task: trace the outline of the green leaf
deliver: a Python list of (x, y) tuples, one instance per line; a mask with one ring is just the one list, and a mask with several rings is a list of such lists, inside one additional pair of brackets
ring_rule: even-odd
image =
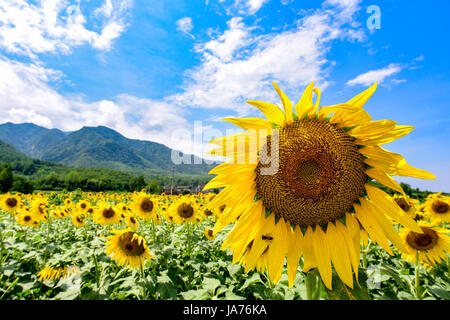
[(332, 290), (326, 289), (328, 296), (328, 300), (370, 300), (369, 292), (367, 286), (366, 287), (367, 278), (366, 274), (364, 270), (360, 268), (358, 278), (359, 284), (356, 282), (356, 278), (353, 279), (354, 287), (353, 289), (345, 285), (333, 269), (332, 282)]
[(238, 264), (229, 264), (227, 267), (227, 269), (231, 277), (234, 277), (236, 274), (237, 273), (242, 269), (242, 266)]
[(264, 283), (261, 280), (259, 273), (254, 273), (250, 278), (246, 280), (244, 284), (240, 289), (241, 291), (245, 289), (246, 288), (251, 285), (259, 282), (260, 283)]
[(212, 297), (213, 295), (214, 297), (216, 288), (218, 288), (221, 284), (222, 283), (218, 280), (214, 278), (204, 278), (203, 281), (203, 288), (207, 290), (210, 294)]
[(167, 270), (162, 273), (162, 275), (157, 277), (157, 283), (158, 281), (157, 290), (162, 299), (176, 299), (177, 297), (177, 288), (173, 283), (169, 276), (167, 274)]
[(449, 291), (445, 289), (438, 285), (436, 285), (429, 288), (428, 289), (429, 293), (430, 292), (435, 296), (442, 299), (446, 300), (450, 300), (450, 295)]

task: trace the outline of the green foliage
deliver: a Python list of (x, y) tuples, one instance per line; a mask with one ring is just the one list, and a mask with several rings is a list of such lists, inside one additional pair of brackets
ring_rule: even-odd
[(132, 179), (130, 183), (130, 190), (133, 191), (139, 191), (145, 188), (146, 187), (146, 183), (144, 178), (145, 177), (141, 175)]
[(11, 191), (15, 191), (17, 192), (29, 194), (33, 192), (34, 191), (34, 187), (33, 183), (28, 180), (28, 179), (21, 176), (14, 176), (14, 179)]
[(8, 163), (4, 165), (0, 165), (0, 191), (5, 193), (6, 192), (12, 187), (13, 183), (13, 175), (11, 167)]

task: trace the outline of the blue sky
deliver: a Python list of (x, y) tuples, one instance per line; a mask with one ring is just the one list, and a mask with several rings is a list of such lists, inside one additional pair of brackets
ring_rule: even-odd
[[(230, 116), (262, 116), (245, 100), (259, 100), (280, 103), (270, 81), (276, 81), (295, 103), (304, 89), (312, 81), (322, 90), (321, 105), (330, 105), (346, 101), (378, 80), (379, 87), (365, 107), (374, 119), (389, 119), (417, 127), (411, 134), (383, 147), (402, 154), (410, 164), (434, 173), (438, 178), (431, 181), (400, 177), (396, 179), (424, 189), (435, 191), (450, 191), (449, 147), (450, 129), (449, 103), (450, 99), (449, 20), (450, 5), (448, 1), (435, 1), (432, 6), (416, 1), (368, 1), (346, 0), (306, 1), (280, 0), (222, 0), (183, 1), (123, 0), (80, 1), (59, 0), (43, 1), (2, 0), (0, 4), (0, 108), (3, 122), (31, 122), (48, 127), (71, 131), (86, 126), (106, 125), (131, 138), (155, 141), (183, 151), (202, 154), (210, 137), (194, 142), (187, 136), (194, 131), (194, 121), (201, 121), (205, 133), (222, 135), (234, 127), (219, 119)], [(369, 29), (367, 22), (373, 12), (366, 12), (370, 5), (377, 5), (381, 13), (379, 29)], [(176, 134), (185, 136), (185, 140), (176, 138)]]

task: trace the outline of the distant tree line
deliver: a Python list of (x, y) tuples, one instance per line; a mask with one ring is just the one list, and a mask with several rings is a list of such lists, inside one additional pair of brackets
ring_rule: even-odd
[[(98, 168), (83, 168), (69, 167), (61, 164), (43, 161), (34, 159), (30, 160), (18, 160), (7, 163), (0, 164), (0, 192), (15, 191), (25, 193), (30, 193), (34, 190), (63, 190), (72, 191), (78, 189), (85, 191), (124, 191), (131, 192), (146, 189), (152, 193), (163, 193), (163, 186), (171, 185), (171, 174), (166, 174), (156, 175), (148, 177), (140, 174), (133, 174), (110, 169)], [(190, 177), (186, 175), (176, 174), (174, 181), (174, 186), (185, 185), (191, 186), (206, 183), (205, 178)]]

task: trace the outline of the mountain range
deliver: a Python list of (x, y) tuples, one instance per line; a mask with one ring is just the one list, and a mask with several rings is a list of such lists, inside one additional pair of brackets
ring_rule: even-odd
[[(26, 156), (45, 161), (56, 162), (75, 167), (93, 167), (113, 169), (128, 172), (166, 173), (171, 172), (173, 167), (177, 173), (206, 175), (214, 166), (205, 163), (195, 164), (200, 158), (189, 154), (192, 164), (186, 164), (174, 165), (171, 159), (172, 149), (162, 144), (150, 141), (128, 139), (116, 131), (104, 126), (92, 127), (85, 127), (73, 132), (66, 132), (56, 129), (50, 129), (30, 123), (14, 124), (9, 122), (0, 125), (0, 140), (7, 143), (0, 144), (1, 150), (6, 152), (10, 158)], [(182, 157), (183, 153), (179, 152)]]

